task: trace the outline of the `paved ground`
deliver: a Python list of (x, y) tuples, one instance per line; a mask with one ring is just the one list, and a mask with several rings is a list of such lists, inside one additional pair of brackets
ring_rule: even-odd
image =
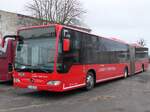
[(138, 74), (135, 76), (130, 77), (126, 79), (121, 79), (105, 83), (99, 84), (91, 91), (87, 92), (81, 89), (76, 90), (74, 91), (63, 93), (38, 92), (36, 91), (27, 90), (19, 89), (14, 89), (11, 85), (10, 83), (0, 83), (0, 112), (150, 112), (150, 69), (149, 71), (141, 74)]

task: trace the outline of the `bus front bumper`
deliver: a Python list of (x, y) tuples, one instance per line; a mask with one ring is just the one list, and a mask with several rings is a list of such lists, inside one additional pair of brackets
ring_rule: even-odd
[(15, 82), (14, 80), (14, 87), (22, 88), (26, 88), (39, 91), (46, 91), (59, 92), (63, 92), (64, 91), (63, 88), (62, 84), (60, 85), (54, 86), (56, 85), (51, 86), (53, 85), (49, 85), (45, 84), (46, 85), (42, 84), (43, 85), (39, 84), (31, 84), (20, 82)]

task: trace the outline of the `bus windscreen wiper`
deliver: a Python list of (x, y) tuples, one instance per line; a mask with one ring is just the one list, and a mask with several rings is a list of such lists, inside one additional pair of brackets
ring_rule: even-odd
[(43, 72), (48, 73), (49, 73), (49, 71), (41, 68), (39, 68), (34, 70), (38, 70)]
[(30, 68), (32, 65), (20, 63), (20, 62), (15, 61), (16, 64), (22, 65), (23, 66), (18, 68), (16, 67), (15, 69), (20, 72), (21, 71), (27, 71), (31, 72), (33, 70)]
[[(25, 67), (15, 68), (20, 70), (19, 71), (23, 70), (32, 71), (41, 71), (47, 73), (49, 73), (50, 70), (43, 69), (46, 68), (41, 66), (42, 65), (39, 66), (33, 66), (29, 64), (24, 64), (16, 61), (14, 62), (20, 65), (24, 66)], [(43, 65), (45, 64), (41, 64)], [(29, 68), (28, 69), (28, 67), (29, 67)]]

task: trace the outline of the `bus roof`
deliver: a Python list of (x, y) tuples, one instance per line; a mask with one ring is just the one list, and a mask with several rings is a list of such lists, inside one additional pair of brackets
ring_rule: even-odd
[(125, 44), (129, 45), (130, 44), (124, 41), (113, 37), (114, 38), (108, 37), (104, 37), (97, 35), (93, 34), (90, 32), (85, 32), (84, 30), (78, 29), (74, 27), (63, 25), (65, 28), (73, 29), (74, 30), (85, 33), (95, 36), (108, 39), (114, 41), (124, 44)]

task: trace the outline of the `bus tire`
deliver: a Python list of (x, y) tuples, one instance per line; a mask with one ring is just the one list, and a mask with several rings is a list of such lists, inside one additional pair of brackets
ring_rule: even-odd
[(94, 83), (95, 80), (94, 79), (94, 74), (92, 72), (88, 72), (86, 78), (86, 85), (85, 89), (89, 91), (90, 90), (94, 88), (95, 81)]
[(128, 76), (128, 68), (125, 68), (124, 71), (124, 78), (127, 78)]

